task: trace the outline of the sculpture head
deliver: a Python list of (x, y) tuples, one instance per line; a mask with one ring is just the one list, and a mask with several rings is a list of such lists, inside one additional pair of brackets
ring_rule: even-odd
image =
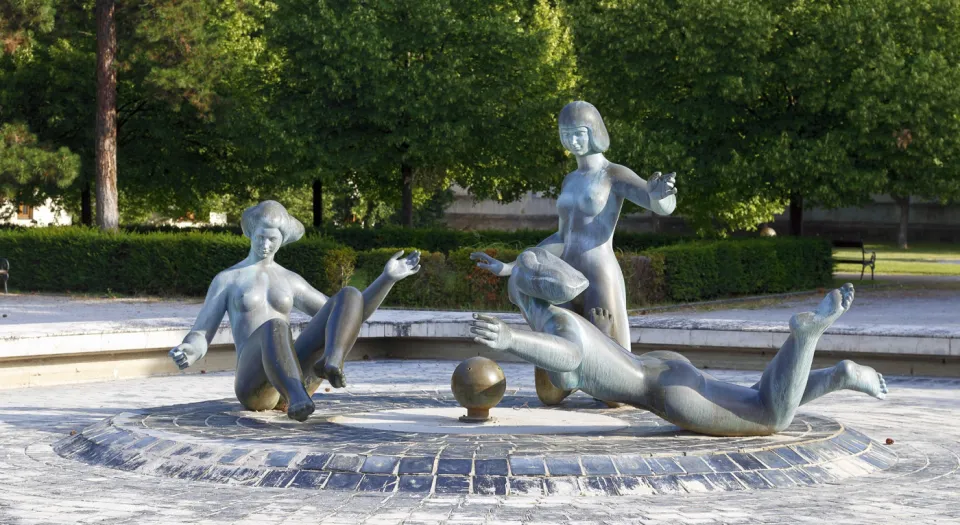
[(610, 144), (610, 138), (599, 111), (590, 103), (583, 101), (575, 101), (568, 104), (561, 110), (558, 120), (561, 141), (565, 148), (575, 155), (580, 156), (597, 153), (601, 153), (607, 150)]
[(251, 239), (251, 252), (260, 259), (272, 258), (282, 245), (294, 242), (302, 237), (305, 230), (301, 222), (289, 214), (281, 204), (275, 201), (267, 200), (246, 209), (242, 214), (241, 225), (244, 235)]
[(551, 304), (561, 304), (571, 301), (579, 295), (589, 286), (589, 282), (583, 274), (544, 248), (535, 247), (522, 252), (517, 260), (509, 281), (510, 301), (522, 307), (524, 296), (544, 301)]

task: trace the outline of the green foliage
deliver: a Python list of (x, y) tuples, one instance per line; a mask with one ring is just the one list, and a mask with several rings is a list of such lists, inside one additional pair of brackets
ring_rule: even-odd
[[(412, 228), (385, 225), (372, 228), (327, 226), (316, 229), (308, 226), (305, 231), (308, 236), (319, 235), (337, 243), (361, 251), (398, 246), (411, 246), (423, 251), (448, 253), (461, 248), (476, 249), (495, 246), (517, 250), (536, 245), (555, 232), (547, 230), (484, 230), (462, 231), (442, 227)], [(640, 252), (651, 248), (693, 241), (693, 237), (670, 234), (640, 233), (617, 231), (613, 242), (618, 250), (626, 252)], [(169, 233), (185, 233), (193, 231), (242, 234), (240, 227), (235, 225), (213, 226), (186, 229), (170, 225), (141, 225), (124, 225), (123, 230), (140, 233), (162, 232)]]
[[(460, 249), (476, 249), (495, 246), (517, 250), (537, 245), (555, 232), (547, 230), (518, 230), (514, 231), (494, 230), (482, 230), (464, 231), (445, 228), (417, 228), (411, 229), (392, 226), (383, 226), (371, 229), (351, 227), (344, 228), (326, 227), (319, 230), (320, 234), (334, 241), (351, 247), (357, 250), (367, 250), (390, 246), (413, 246), (426, 251), (447, 253)], [(626, 252), (639, 252), (649, 248), (690, 241), (691, 237), (663, 234), (619, 232), (615, 234), (614, 244), (617, 248)]]
[(72, 153), (65, 147), (55, 149), (38, 143), (35, 135), (30, 132), (25, 124), (0, 124), (0, 203), (4, 199), (34, 205), (43, 203), (47, 197), (55, 197), (79, 175), (79, 156)]
[[(0, 254), (17, 268), (10, 284), (19, 290), (65, 292), (107, 292), (111, 293), (203, 296), (211, 279), (218, 273), (247, 257), (250, 241), (237, 235), (202, 233), (130, 233), (104, 234), (92, 229), (74, 228), (0, 229)], [(625, 277), (629, 305), (642, 306), (667, 300), (681, 302), (728, 296), (809, 289), (829, 284), (833, 270), (830, 243), (817, 239), (784, 238), (695, 242), (651, 249), (642, 254), (624, 253), (617, 256)], [(418, 275), (398, 283), (388, 297), (385, 306), (439, 309), (511, 310), (506, 291), (507, 281), (478, 268), (468, 257), (477, 248), (457, 248), (447, 254), (425, 251), (421, 255), (421, 269)], [(330, 296), (347, 283), (363, 289), (381, 274), (385, 264), (398, 248), (378, 248), (356, 251), (312, 235), (281, 249), (276, 261)], [(491, 247), (482, 250), (504, 261), (513, 261), (521, 250), (513, 248)]]
[(678, 171), (679, 211), (702, 231), (748, 229), (771, 219), (792, 196), (801, 196), (806, 203), (830, 207), (855, 205), (880, 192), (948, 199), (958, 196), (960, 181), (956, 159), (960, 146), (960, 95), (955, 88), (960, 77), (960, 8), (954, 0), (834, 0), (818, 2), (803, 0), (696, 0), (680, 3), (669, 0), (625, 0), (614, 2), (579, 2), (571, 10), (584, 96), (595, 103), (607, 118), (614, 141), (610, 155), (642, 173), (658, 170)]
[(322, 177), (326, 186), (351, 187), (367, 198), (398, 204), (404, 166), (412, 170), (423, 202), (454, 179), (478, 195), (516, 198), (527, 190), (556, 184), (562, 174), (554, 116), (573, 83), (573, 61), (568, 32), (561, 22), (560, 10), (544, 0), (486, 2), (387, 0), (364, 2), (293, 0), (281, 3), (267, 27), (270, 41), (284, 53), (282, 81), (273, 97), (283, 128), (296, 130), (297, 156), (304, 178)]
[(652, 249), (645, 253), (653, 257), (662, 257), (666, 288), (666, 297), (675, 302), (685, 302), (731, 296), (784, 292), (794, 290), (806, 290), (828, 285), (832, 278), (832, 249), (828, 241), (817, 238), (776, 238), (701, 242)]
[[(57, 292), (112, 292), (130, 294), (186, 295), (203, 296), (214, 275), (246, 258), (250, 243), (245, 237), (204, 233), (175, 234), (159, 233), (146, 234), (120, 233), (108, 235), (89, 228), (65, 227), (61, 228), (33, 228), (21, 230), (0, 230), (0, 252), (18, 268), (15, 287), (21, 290)], [(337, 246), (318, 238), (309, 238), (284, 248), (276, 258), (279, 263), (300, 274), (320, 289), (329, 289), (324, 263), (328, 251), (336, 251)]]

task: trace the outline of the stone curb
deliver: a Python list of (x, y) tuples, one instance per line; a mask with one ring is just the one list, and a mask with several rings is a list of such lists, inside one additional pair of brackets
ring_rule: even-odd
[[(165, 349), (179, 344), (192, 325), (192, 318), (162, 318), (119, 322), (55, 323), (8, 325), (0, 336), (0, 360), (4, 360)], [(778, 349), (789, 333), (788, 323), (729, 320), (703, 320), (637, 316), (630, 318), (633, 343), (647, 346), (732, 348), (737, 349)], [(920, 355), (927, 356), (960, 356), (960, 328), (894, 325), (846, 326), (841, 324), (828, 329), (817, 350), (857, 354)], [(380, 310), (365, 323), (360, 334), (361, 339), (398, 338), (473, 341), (468, 328), (473, 315), (469, 312)], [(228, 325), (225, 321), (215, 335), (211, 345), (231, 345), (233, 341)], [(495, 313), (509, 325), (526, 329), (526, 325), (519, 314)], [(310, 319), (296, 313), (291, 324), (295, 337)]]

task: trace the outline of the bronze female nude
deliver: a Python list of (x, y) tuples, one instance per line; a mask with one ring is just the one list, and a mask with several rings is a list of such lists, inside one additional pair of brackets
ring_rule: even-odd
[[(265, 201), (244, 211), (241, 222), (244, 234), (252, 240), (248, 257), (217, 275), (211, 283), (202, 308), (192, 329), (181, 344), (171, 350), (169, 354), (180, 369), (185, 369), (203, 357), (224, 316), (228, 315), (237, 352), (235, 393), (242, 405), (249, 410), (268, 410), (285, 403), (288, 417), (304, 421), (315, 409), (310, 396), (325, 378), (333, 387), (342, 388), (346, 383), (342, 364), (359, 335), (362, 323), (377, 309), (395, 283), (419, 271), (419, 252), (414, 252), (404, 259), (399, 251), (388, 261), (382, 274), (362, 292), (348, 285), (330, 298), (314, 288), (299, 275), (282, 267), (273, 260), (281, 246), (298, 240), (304, 233), (303, 225), (287, 213), (284, 207), (275, 201)], [(288, 315), (293, 307), (313, 317), (297, 339), (293, 340)]]

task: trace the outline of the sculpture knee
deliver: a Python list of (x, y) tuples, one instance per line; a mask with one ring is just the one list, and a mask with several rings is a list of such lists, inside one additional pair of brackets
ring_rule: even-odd
[(360, 292), (357, 288), (350, 286), (346, 286), (337, 293), (335, 297), (341, 302), (349, 304), (357, 303), (362, 304), (363, 300), (362, 292)]

